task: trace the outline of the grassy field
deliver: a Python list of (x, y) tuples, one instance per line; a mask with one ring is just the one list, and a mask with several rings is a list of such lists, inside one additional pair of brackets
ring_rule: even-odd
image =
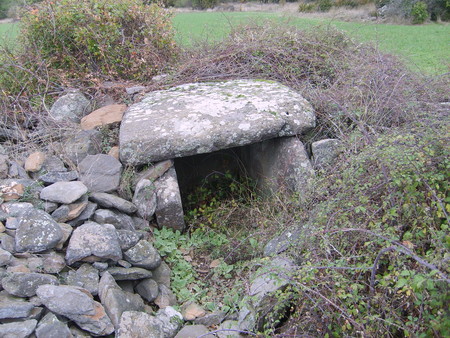
[[(211, 41), (219, 40), (228, 34), (232, 27), (241, 23), (256, 22), (270, 19), (277, 21), (282, 21), (300, 28), (312, 28), (318, 25), (331, 25), (346, 31), (355, 38), (363, 41), (375, 43), (381, 51), (389, 52), (401, 56), (413, 69), (431, 74), (438, 74), (448, 71), (450, 63), (450, 24), (430, 24), (418, 26), (343, 22), (320, 19), (311, 19), (281, 16), (280, 14), (272, 13), (237, 12), (230, 13), (210, 12), (193, 12), (191, 13), (177, 13), (174, 18), (174, 25), (177, 31), (177, 40), (184, 45), (191, 45), (194, 41), (207, 39)], [(12, 40), (18, 35), (18, 25), (13, 23), (0, 24), (0, 36)]]
[(450, 65), (450, 25), (438, 24), (430, 24), (418, 26), (342, 22), (336, 21), (290, 17), (285, 17), (272, 13), (256, 13), (246, 12), (220, 13), (196, 12), (194, 13), (180, 13), (175, 16), (174, 23), (178, 33), (178, 39), (183, 44), (191, 44), (192, 40), (206, 38), (213, 40), (217, 40), (228, 34), (232, 26), (241, 23), (271, 19), (278, 21), (283, 21), (301, 28), (312, 28), (319, 25), (323, 26), (330, 25), (346, 31), (353, 37), (362, 41), (369, 41), (376, 44), (381, 51), (389, 52), (400, 56), (409, 64), (411, 68), (420, 71), (424, 71), (430, 74), (447, 72)]
[(0, 26), (0, 45), (5, 39), (8, 41), (12, 41), (16, 38), (19, 33), (19, 25), (16, 23), (1, 23)]

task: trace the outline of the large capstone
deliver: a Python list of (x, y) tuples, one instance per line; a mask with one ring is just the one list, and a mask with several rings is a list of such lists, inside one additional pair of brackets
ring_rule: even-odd
[(124, 116), (120, 131), (120, 157), (124, 163), (135, 165), (203, 153), (260, 142), (267, 139), (301, 134), (315, 126), (315, 116), (312, 106), (298, 93), (278, 83), (267, 81), (245, 80), (237, 80), (217, 83), (204, 83), (186, 84), (166, 90), (149, 93), (142, 101), (129, 107)]

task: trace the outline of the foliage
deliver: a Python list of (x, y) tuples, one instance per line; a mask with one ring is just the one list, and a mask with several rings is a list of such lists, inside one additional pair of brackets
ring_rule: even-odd
[(411, 12), (412, 20), (413, 24), (421, 24), (425, 22), (428, 17), (427, 6), (423, 1), (419, 1), (412, 6)]
[(148, 6), (143, 4), (140, 0), (125, 0), (113, 1), (85, 0), (81, 1), (69, 0), (63, 0), (56, 2), (46, 0), (23, 14), (22, 21), (22, 44), (28, 48), (27, 52), (32, 53), (47, 61), (51, 68), (74, 72), (98, 72), (112, 77), (142, 79), (152, 75), (165, 68), (168, 62), (174, 59), (175, 47), (171, 25), (171, 14), (154, 4)]
[(324, 12), (328, 12), (331, 8), (333, 5), (332, 1), (330, 0), (318, 0), (318, 7), (319, 11)]
[(217, 5), (218, 1), (219, 0), (192, 0), (192, 4), (193, 8), (198, 9), (204, 9), (213, 8)]
[(198, 186), (188, 195), (183, 203), (186, 211), (186, 222), (195, 228), (209, 228), (223, 230), (229, 226), (223, 222), (227, 219), (224, 214), (220, 215), (221, 211), (227, 210), (231, 207), (239, 205), (243, 207), (251, 201), (254, 197), (254, 184), (250, 178), (244, 176), (240, 178), (228, 172), (223, 174), (217, 173), (204, 179), (202, 184)]
[(143, 0), (144, 4), (150, 4), (154, 3), (162, 6), (167, 8), (168, 7), (172, 7), (174, 6), (176, 1), (174, 0)]
[(0, 19), (1, 19), (7, 18), (8, 14), (8, 11), (12, 4), (14, 3), (13, 0), (0, 0)]
[[(416, 21), (416, 16), (420, 21), (425, 16), (425, 20), (429, 16), (434, 21), (440, 19), (446, 21), (450, 20), (450, 3), (445, 0), (426, 0), (422, 1), (416, 0), (392, 0), (388, 1), (381, 1), (377, 3), (379, 7), (385, 6), (382, 14), (387, 17), (399, 17), (409, 19)], [(427, 16), (424, 15), (426, 11)]]
[[(222, 261), (212, 272), (212, 277), (201, 281), (197, 272), (191, 262), (194, 259), (192, 255), (199, 255), (206, 250), (211, 251), (215, 249), (220, 249), (223, 245), (228, 243), (226, 236), (210, 229), (197, 229), (190, 234), (182, 234), (178, 231), (166, 228), (160, 230), (154, 229), (154, 235), (155, 239), (154, 246), (169, 265), (172, 271), (171, 278), (171, 287), (180, 302), (184, 302), (188, 300), (197, 301), (208, 302), (209, 298), (207, 295), (212, 282), (216, 279), (225, 278), (231, 278), (231, 274), (235, 266), (229, 265)], [(231, 304), (227, 304), (227, 311), (231, 308)], [(219, 293), (219, 290), (214, 291)]]
[(308, 13), (314, 12), (316, 10), (316, 6), (312, 3), (304, 2), (300, 2), (299, 5), (298, 10), (299, 12)]
[[(450, 156), (447, 144), (448, 134), (448, 124), (426, 120), (404, 129), (397, 129), (377, 138), (375, 142), (347, 160), (341, 159), (337, 168), (327, 176), (322, 177), (315, 188), (317, 206), (310, 219), (313, 232), (308, 234), (309, 242), (294, 246), (292, 252), (302, 263), (298, 273), (296, 285), (300, 294), (297, 317), (299, 318), (298, 329), (307, 330), (310, 326), (325, 334), (341, 336), (360, 334), (367, 336), (390, 335), (444, 336), (450, 327), (446, 305), (450, 299), (448, 293), (450, 268), (447, 261), (450, 256), (449, 225), (450, 198), (449, 193)], [(324, 322), (314, 322), (315, 315)]]

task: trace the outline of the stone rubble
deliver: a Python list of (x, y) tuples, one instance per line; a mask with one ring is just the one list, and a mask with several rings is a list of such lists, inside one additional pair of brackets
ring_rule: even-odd
[[(301, 96), (272, 82), (238, 81), (234, 83), (217, 84), (218, 89), (208, 96), (211, 86), (184, 85), (166, 92), (170, 101), (187, 97), (179, 93), (186, 90), (196, 97), (205, 96), (211, 102), (217, 102), (217, 111), (203, 111), (214, 106), (198, 107), (191, 97), (185, 104), (186, 108), (198, 108), (193, 117), (206, 126), (211, 126), (206, 117), (233, 120), (239, 132), (228, 135), (222, 125), (216, 141), (206, 134), (202, 140), (196, 139), (184, 149), (173, 148), (197, 128), (191, 123), (185, 128), (172, 119), (182, 137), (173, 141), (165, 151), (154, 147), (150, 156), (147, 141), (140, 144), (132, 130), (136, 115), (146, 123), (145, 104), (150, 104), (158, 113), (163, 105), (164, 92), (158, 92), (125, 110), (125, 105), (115, 105), (102, 108), (87, 116), (94, 105), (79, 92), (71, 92), (57, 100), (49, 114), (58, 121), (82, 122), (82, 131), (77, 124), (74, 133), (60, 143), (58, 156), (51, 153), (35, 152), (25, 159), (11, 159), (0, 146), (0, 337), (88, 337), (114, 334), (118, 337), (196, 337), (216, 329), (217, 333), (207, 337), (240, 337), (239, 330), (252, 330), (261, 326), (266, 318), (257, 315), (273, 305), (271, 295), (289, 284), (289, 278), (273, 279), (270, 274), (255, 279), (250, 286), (250, 294), (244, 297), (238, 321), (232, 321), (221, 311), (209, 313), (196, 304), (185, 304), (180, 313), (173, 308), (179, 305), (171, 289), (171, 270), (152, 244), (151, 227), (155, 226), (184, 231), (185, 225), (179, 184), (173, 158), (178, 156), (246, 144), (253, 153), (244, 155), (249, 161), (258, 162), (268, 148), (275, 153), (269, 161), (261, 164), (263, 175), (278, 172), (277, 183), (286, 183), (295, 191), (303, 188), (314, 173), (303, 145), (296, 136), (314, 127), (315, 117), (311, 107)], [(102, 153), (102, 134), (95, 127), (120, 122), (124, 113), (121, 134), (120, 158)], [(120, 197), (121, 182), (125, 176), (124, 165), (144, 164), (130, 181), (131, 200)], [(334, 156), (315, 147), (313, 151), (316, 164), (332, 160)], [(268, 93), (280, 96), (265, 102), (260, 97), (250, 98), (254, 93), (253, 85), (259, 93), (269, 88)], [(275, 257), (267, 265), (270, 270), (276, 265), (291, 271), (292, 265)], [(279, 245), (273, 242), (273, 248), (266, 251), (276, 255), (280, 252)], [(147, 131), (148, 136), (163, 138), (165, 133)], [(235, 93), (227, 94), (235, 85), (246, 99)], [(227, 115), (227, 103), (238, 110)], [(128, 91), (133, 93), (143, 89), (135, 87)], [(327, 141), (332, 146), (338, 143)]]

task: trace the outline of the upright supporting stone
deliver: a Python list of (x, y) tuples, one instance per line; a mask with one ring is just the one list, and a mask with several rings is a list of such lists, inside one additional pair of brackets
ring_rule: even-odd
[(309, 181), (314, 175), (314, 171), (304, 147), (302, 143), (296, 136), (290, 137), (273, 139), (250, 145), (241, 149), (241, 154), (242, 160), (247, 170), (247, 174), (257, 182), (257, 186), (263, 193), (268, 194), (275, 193), (281, 190), (285, 190), (301, 194), (303, 190), (307, 187)]
[(155, 182), (157, 199), (156, 218), (159, 226), (163, 227), (167, 227), (182, 231), (185, 229), (184, 216), (180, 192), (176, 172), (174, 168), (172, 167), (161, 177)]

